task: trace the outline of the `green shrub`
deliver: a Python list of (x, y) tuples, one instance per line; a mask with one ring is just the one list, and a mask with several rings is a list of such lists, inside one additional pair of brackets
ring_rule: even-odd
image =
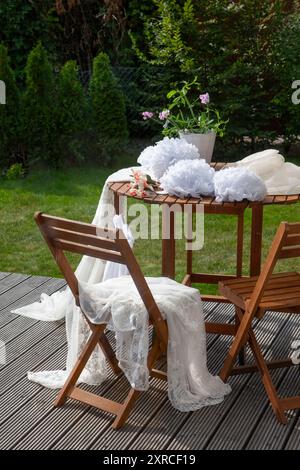
[(9, 61), (6, 47), (0, 44), (0, 79), (5, 83), (6, 89), (6, 104), (0, 104), (0, 167), (5, 167), (13, 159), (13, 155), (16, 150), (19, 130), (19, 95), (15, 80), (14, 74), (9, 65)]
[(105, 53), (101, 53), (94, 59), (93, 66), (93, 73), (90, 85), (90, 92), (92, 107), (94, 124), (97, 134), (97, 140), (102, 159), (102, 163), (107, 163), (114, 158), (115, 153), (125, 144), (128, 136), (125, 108), (125, 102), (123, 94), (118, 82), (112, 71), (108, 57)]
[(300, 44), (299, 40), (300, 34), (300, 14), (295, 14), (287, 18), (282, 27), (278, 31), (274, 39), (274, 43), (272, 52), (274, 65), (273, 70), (273, 75), (277, 77), (278, 85), (274, 91), (272, 102), (276, 111), (274, 118), (278, 130), (278, 134), (284, 135), (287, 144), (299, 138), (300, 134), (300, 105), (295, 105), (292, 101), (291, 97), (293, 92), (292, 85), (294, 81), (300, 80)]
[(59, 156), (57, 142), (57, 114), (56, 109), (57, 103), (54, 85), (54, 78), (51, 66), (48, 59), (47, 52), (40, 42), (29, 54), (25, 71), (26, 77), (26, 87), (23, 99), (22, 130), (27, 150), (29, 157), (29, 161), (44, 160), (51, 164), (56, 166), (59, 161)]
[(229, 120), (226, 137), (222, 145), (227, 147), (227, 157), (235, 157), (231, 150), (235, 147), (249, 153), (260, 147), (272, 144), (275, 138), (279, 136), (290, 142), (299, 134), (299, 114), (300, 106), (291, 105), (291, 85), (293, 80), (299, 79), (299, 16), (294, 13), (300, 10), (299, 2), (293, 1), (287, 2), (280, 0), (239, 0), (232, 2), (225, 0), (152, 0), (152, 10), (147, 13), (140, 12), (140, 23), (143, 28), (142, 34), (131, 34), (134, 49), (138, 57), (145, 63), (160, 65), (162, 69), (174, 69), (174, 81), (178, 81), (179, 72), (184, 73), (186, 80), (190, 80), (194, 75), (198, 76), (204, 91), (209, 91), (215, 104)]
[(87, 136), (85, 133), (89, 126), (87, 100), (82, 86), (78, 77), (78, 69), (75, 61), (68, 61), (62, 68), (59, 76), (58, 89), (58, 99), (57, 116), (59, 131), (59, 136), (58, 140), (61, 158), (62, 160), (66, 160), (70, 158), (80, 161), (84, 159), (85, 148), (84, 147)]
[(22, 164), (20, 163), (13, 163), (6, 172), (5, 177), (6, 175), (6, 179), (11, 180), (19, 179), (20, 178), (24, 177), (25, 172)]
[(40, 38), (44, 44), (47, 44), (47, 48), (54, 52), (54, 48), (61, 50), (60, 44), (55, 45), (54, 40), (59, 29), (59, 27), (53, 11), (53, 0), (9, 0), (0, 2), (0, 41), (9, 48), (12, 66), (18, 80), (23, 78), (23, 73), (27, 57), (29, 53)]

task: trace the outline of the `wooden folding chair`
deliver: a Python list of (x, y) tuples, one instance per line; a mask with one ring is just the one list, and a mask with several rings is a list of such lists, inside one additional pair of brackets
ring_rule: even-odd
[[(168, 334), (167, 325), (162, 316), (128, 242), (121, 230), (114, 230), (102, 229), (97, 226), (51, 216), (39, 212), (35, 214), (35, 219), (48, 246), (54, 258), (66, 280), (75, 298), (76, 305), (80, 307), (78, 281), (66, 257), (64, 252), (72, 252), (126, 265), (148, 312), (150, 321), (154, 329), (153, 341), (148, 358), (149, 374), (165, 381), (167, 376), (164, 372), (153, 369), (154, 364), (160, 355), (167, 350)], [(76, 386), (77, 381), (95, 347), (99, 344), (113, 371), (117, 374), (121, 373), (115, 354), (105, 334), (105, 325), (98, 325), (91, 323), (87, 317), (82, 312), (91, 330), (91, 334), (64, 386), (60, 392), (54, 404), (58, 406), (63, 405), (68, 397), (75, 399), (110, 413), (116, 416), (112, 426), (117, 429), (124, 424), (140, 392), (131, 388), (124, 403), (119, 403), (83, 390)]]
[[(256, 339), (253, 329), (253, 321), (255, 317), (261, 319), (267, 311), (277, 311), (285, 313), (300, 313), (300, 273), (292, 272), (273, 274), (274, 268), (278, 260), (296, 257), (300, 257), (300, 223), (290, 224), (282, 221), (279, 227), (273, 241), (267, 258), (260, 275), (256, 277), (243, 278), (220, 282), (219, 287), (220, 293), (228, 299), (235, 305), (238, 323), (232, 344), (220, 374), (221, 378), (226, 381), (231, 374), (247, 373), (257, 370), (261, 373), (262, 381), (274, 411), (279, 421), (285, 425), (286, 421), (285, 410), (300, 408), (300, 395), (286, 398), (280, 398), (272, 381), (269, 369), (273, 368), (286, 367), (293, 365), (290, 359), (266, 362)], [(240, 367), (233, 367), (239, 351), (248, 342), (255, 358), (256, 366), (244, 365)]]

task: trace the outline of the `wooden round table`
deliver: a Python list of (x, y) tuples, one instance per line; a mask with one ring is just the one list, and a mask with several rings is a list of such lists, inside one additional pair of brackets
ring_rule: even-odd
[[(152, 193), (143, 198), (134, 197), (135, 199), (140, 200), (148, 204), (185, 205), (192, 205), (192, 210), (196, 212), (197, 205), (203, 204), (204, 214), (224, 214), (237, 216), (236, 271), (236, 276), (213, 273), (194, 273), (192, 269), (192, 251), (187, 251), (187, 270), (183, 283), (187, 285), (194, 283), (210, 283), (215, 284), (222, 280), (234, 278), (242, 276), (243, 249), (244, 231), (244, 214), (247, 207), (252, 211), (251, 230), (250, 267), (250, 276), (254, 276), (259, 275), (261, 267), (263, 212), (264, 206), (272, 204), (292, 204), (300, 201), (300, 195), (282, 196), (283, 195), (271, 196), (267, 196), (262, 202), (252, 202), (245, 200), (241, 202), (217, 202), (213, 197), (191, 198), (193, 197), (179, 198), (168, 195), (159, 195)], [(162, 275), (171, 278), (175, 278), (175, 249), (174, 226), (174, 213), (170, 212), (170, 236), (167, 238), (162, 237)], [(121, 196), (132, 197), (129, 192), (130, 188), (130, 182), (109, 183), (110, 189), (114, 192), (115, 206), (117, 213), (119, 213), (119, 199)], [(229, 164), (225, 163), (212, 163), (211, 166), (218, 170), (225, 168)], [(214, 300), (223, 298), (216, 296), (203, 296), (203, 300)], [(164, 233), (164, 217), (162, 217), (162, 233)]]

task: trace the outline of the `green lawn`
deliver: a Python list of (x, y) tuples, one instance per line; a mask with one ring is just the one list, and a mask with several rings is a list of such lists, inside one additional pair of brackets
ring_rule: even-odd
[[(1, 222), (0, 243), (1, 248), (0, 271), (18, 272), (50, 276), (56, 276), (60, 275), (52, 258), (42, 239), (33, 219), (33, 214), (37, 209), (57, 215), (90, 222), (92, 220), (105, 179), (114, 170), (95, 166), (86, 168), (73, 168), (62, 170), (49, 170), (42, 169), (34, 171), (25, 179), (14, 181), (8, 181), (0, 180), (0, 212)], [(218, 271), (226, 273), (233, 273), (235, 260), (235, 234), (236, 218), (231, 216), (217, 216), (205, 217), (205, 248), (194, 255), (196, 271)], [(264, 256), (280, 221), (300, 221), (300, 204), (288, 206), (271, 206), (265, 208), (264, 227)], [(135, 251), (146, 275), (159, 275), (161, 262), (160, 253), (161, 244), (159, 240), (138, 240), (135, 245)], [(184, 246), (182, 241), (177, 241), (177, 279), (181, 280), (185, 272), (185, 265)], [(250, 213), (246, 213), (245, 272), (247, 274), (249, 243)], [(289, 261), (289, 267), (293, 268), (294, 261)], [(208, 291), (213, 292), (215, 287), (210, 287)], [(78, 258), (73, 257), (75, 264)]]

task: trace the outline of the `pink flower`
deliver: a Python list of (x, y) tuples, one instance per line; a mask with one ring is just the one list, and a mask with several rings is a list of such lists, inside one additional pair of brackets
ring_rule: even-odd
[(139, 170), (132, 170), (133, 177), (136, 182), (138, 182), (140, 179), (142, 175), (141, 171)]
[(143, 117), (143, 120), (145, 120), (149, 119), (153, 117), (153, 112), (151, 112), (145, 111), (141, 113)]
[(159, 119), (162, 120), (166, 120), (170, 114), (170, 111), (168, 110), (164, 110), (160, 112), (159, 115)]
[(209, 93), (203, 93), (205, 94), (200, 94), (199, 98), (202, 104), (208, 104), (210, 101)]
[(134, 188), (130, 188), (129, 190), (129, 194), (132, 196), (136, 196), (137, 194), (137, 190)]
[(152, 181), (148, 180), (148, 175), (144, 174), (139, 170), (133, 170), (132, 168), (132, 173), (133, 179), (130, 183), (129, 195), (139, 197), (144, 197), (146, 194), (146, 190), (154, 191), (153, 186), (149, 183)]

